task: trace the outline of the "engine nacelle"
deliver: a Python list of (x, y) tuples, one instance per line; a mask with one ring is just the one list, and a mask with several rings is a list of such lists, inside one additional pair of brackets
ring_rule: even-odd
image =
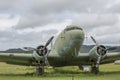
[(90, 58), (92, 60), (97, 60), (100, 55), (103, 56), (105, 55), (107, 51), (106, 52), (106, 47), (102, 45), (98, 45), (100, 46), (96, 46), (92, 48), (89, 52)]
[(38, 45), (36, 52), (39, 56), (43, 56), (47, 54), (48, 50), (45, 46), (41, 45), (39, 47)]

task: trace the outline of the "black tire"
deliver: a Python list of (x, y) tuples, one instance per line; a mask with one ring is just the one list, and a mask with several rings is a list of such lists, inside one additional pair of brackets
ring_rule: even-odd
[(91, 70), (92, 73), (97, 74), (99, 73), (99, 68), (97, 67), (92, 67)]
[(98, 74), (99, 72), (99, 68), (97, 67), (96, 66), (94, 74)]
[(44, 69), (40, 67), (38, 70), (39, 75), (43, 75), (44, 73)]
[(37, 67), (36, 70), (38, 75), (43, 75), (44, 73), (44, 68), (40, 67)]

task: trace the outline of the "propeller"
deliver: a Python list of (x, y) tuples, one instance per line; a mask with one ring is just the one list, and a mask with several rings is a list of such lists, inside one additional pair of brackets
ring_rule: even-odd
[(96, 67), (100, 67), (99, 66), (102, 56), (100, 55), (97, 60)]
[(96, 63), (96, 67), (99, 67), (100, 62), (102, 58), (102, 55), (108, 50), (103, 46), (99, 45), (93, 36), (91, 36), (92, 41), (95, 43), (98, 48), (99, 57), (98, 58)]
[(93, 36), (90, 36), (93, 42), (97, 45), (98, 45), (97, 41), (95, 40)]
[[(48, 52), (46, 55), (45, 52), (46, 54), (46, 49), (47, 47), (52, 41), (54, 37), (53, 35), (46, 43), (45, 46), (42, 46), (36, 49), (31, 47), (24, 47), (25, 50), (30, 51), (34, 51), (39, 52), (40, 51), (41, 52), (45, 62), (45, 65), (49, 66), (49, 62), (47, 56), (48, 56)], [(40, 54), (39, 53), (39, 55), (40, 55)]]
[[(45, 48), (50, 44), (54, 37), (53, 35), (46, 43), (43, 49), (44, 49), (44, 53), (45, 52)], [(43, 52), (44, 61), (45, 59), (45, 64), (48, 66), (50, 66), (49, 63), (47, 56), (48, 54), (45, 55)]]
[(53, 39), (55, 37), (53, 36), (46, 42), (45, 47), (47, 47)]
[(96, 67), (100, 67), (99, 66), (101, 59), (105, 57), (107, 55), (103, 53), (105, 53), (109, 50), (113, 50), (117, 49), (117, 47), (113, 47), (107, 48), (101, 45), (100, 46), (92, 35), (91, 37), (92, 41), (94, 42), (99, 49), (98, 53), (99, 51), (99, 56), (96, 63)]

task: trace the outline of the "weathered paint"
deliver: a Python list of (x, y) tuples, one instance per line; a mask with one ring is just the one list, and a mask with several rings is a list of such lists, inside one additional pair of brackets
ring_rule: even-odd
[[(94, 55), (95, 52), (93, 51), (96, 51), (96, 48), (94, 48), (88, 53), (80, 53), (80, 48), (83, 43), (84, 39), (84, 31), (78, 26), (66, 26), (68, 27), (64, 29), (59, 35), (48, 56), (48, 60), (51, 66), (68, 66), (72, 65), (73, 66), (78, 65), (76, 66), (80, 65), (84, 65), (91, 64), (90, 59), (92, 58), (96, 58), (96, 55)], [(34, 66), (36, 64), (36, 60), (38, 60), (38, 61), (43, 59), (43, 56), (35, 55), (34, 53), (32, 54), (25, 54), (9, 53), (0, 53), (0, 61), (9, 63), (10, 64), (27, 65), (32, 65)], [(112, 62), (115, 60), (120, 59), (120, 53), (107, 53), (107, 55), (105, 59), (101, 62), (102, 64)], [(91, 54), (93, 55), (90, 55)]]

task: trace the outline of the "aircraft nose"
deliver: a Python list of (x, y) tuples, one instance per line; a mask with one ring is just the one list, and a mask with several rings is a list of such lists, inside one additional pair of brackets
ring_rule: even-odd
[(75, 39), (83, 39), (84, 37), (84, 32), (81, 30), (74, 30), (72, 33), (72, 38)]

